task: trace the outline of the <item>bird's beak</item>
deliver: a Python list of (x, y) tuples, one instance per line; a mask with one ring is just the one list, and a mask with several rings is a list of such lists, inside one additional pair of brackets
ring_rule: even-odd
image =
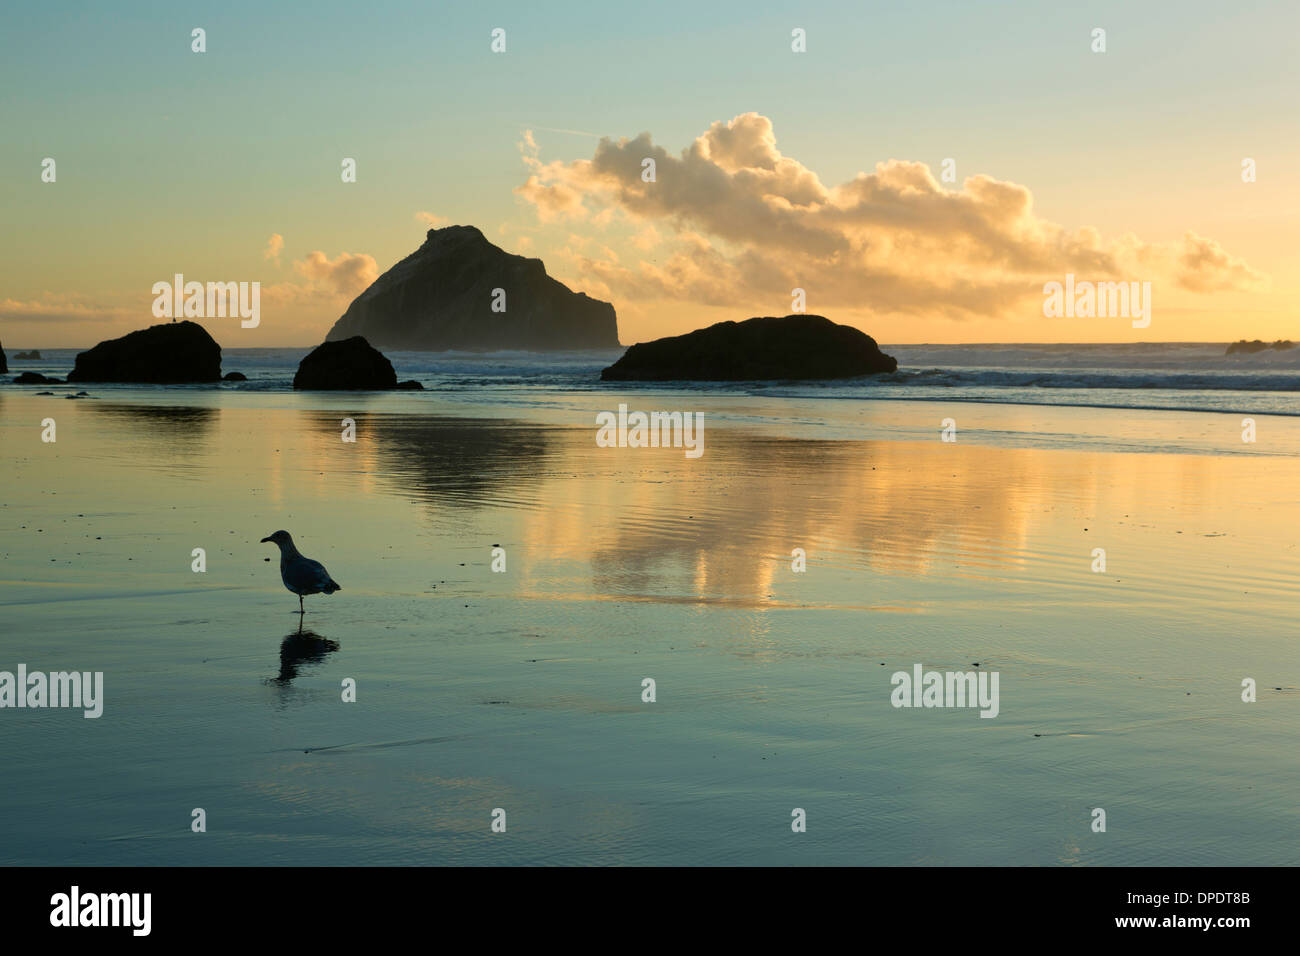
[(271, 541), (272, 540), (270, 537), (266, 537), (262, 539), (260, 543), (266, 543)]

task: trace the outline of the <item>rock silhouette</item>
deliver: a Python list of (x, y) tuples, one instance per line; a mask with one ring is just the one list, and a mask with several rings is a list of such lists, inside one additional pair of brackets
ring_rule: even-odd
[(1225, 353), (1227, 355), (1243, 353), (1248, 354), (1269, 350), (1283, 351), (1295, 348), (1295, 343), (1289, 340), (1278, 340), (1270, 344), (1260, 340), (1248, 341), (1243, 339), (1237, 342), (1229, 344)]
[(221, 349), (202, 326), (189, 320), (152, 326), (132, 332), (120, 338), (105, 341), (77, 355), (73, 371), (67, 377), (67, 382), (108, 382), (162, 384), (207, 383), (220, 381)]
[(475, 226), (452, 226), (428, 231), (424, 245), (383, 274), (353, 301), (325, 338), (330, 341), (361, 335), (377, 347), (407, 350), (555, 350), (618, 347), (616, 312), (611, 304), (574, 292), (546, 274), (542, 260), (512, 255), (489, 242)]
[(897, 360), (881, 352), (874, 339), (854, 327), (837, 324), (822, 316), (801, 314), (782, 317), (756, 317), (741, 322), (727, 321), (680, 336), (664, 338), (631, 346), (616, 363), (602, 371), (601, 379), (609, 381), (749, 381), (766, 380), (831, 379), (897, 371)]
[(293, 385), (294, 389), (323, 390), (363, 390), (392, 389), (397, 387), (397, 377), (391, 362), (360, 335), (339, 341), (327, 341), (315, 349), (302, 360), (294, 378)]

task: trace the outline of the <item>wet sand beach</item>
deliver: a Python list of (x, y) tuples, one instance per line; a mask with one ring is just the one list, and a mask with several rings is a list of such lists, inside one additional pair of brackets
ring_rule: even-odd
[[(1244, 450), (1232, 416), (1109, 409), (970, 407), (955, 444), (939, 441), (940, 404), (860, 401), (815, 420), (806, 402), (772, 397), (759, 404), (692, 396), (708, 422), (705, 453), (596, 447), (593, 409), (670, 407), (653, 391), (582, 395), (546, 404), (119, 389), (74, 402), (15, 391), (0, 394), (5, 477), (0, 505), (0, 669), (103, 671), (103, 717), (56, 709), (0, 711), (5, 784), (0, 791), (0, 860), (7, 864), (877, 864), (1206, 865), (1294, 863), (1300, 842), (1300, 667), (1295, 654), (1297, 424), (1261, 416), (1270, 439)], [(921, 664), (932, 669), (999, 673), (1000, 711), (893, 708), (889, 675)], [(296, 598), (280, 585), (276, 547), (258, 541), (281, 527), (345, 589), (307, 598), (301, 635)], [(807, 833), (791, 833), (791, 809), (807, 810)], [(1242, 703), (1242, 679), (1258, 681), (1258, 703)], [(57, 419), (57, 442), (42, 443), (40, 422)], [(206, 810), (207, 833), (191, 832), (192, 809)], [(1107, 833), (1090, 830), (1095, 807), (1107, 810)], [(356, 443), (341, 441), (342, 418), (356, 420)], [(491, 832), (493, 809), (506, 810), (507, 832)], [(793, 549), (806, 550), (807, 572), (792, 571)], [(192, 571), (193, 548), (206, 550), (206, 572)], [(656, 701), (642, 702), (642, 679), (655, 680)], [(1106, 550), (1106, 573), (1094, 573), (1094, 548)], [(493, 572), (493, 548), (504, 549), (505, 572)]]

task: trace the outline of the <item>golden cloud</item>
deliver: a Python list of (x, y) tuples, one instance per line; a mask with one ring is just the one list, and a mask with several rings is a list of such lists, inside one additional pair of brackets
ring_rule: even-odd
[[(520, 148), (529, 176), (514, 192), (534, 206), (541, 221), (567, 220), (606, 223), (618, 215), (642, 230), (633, 244), (644, 252), (656, 245), (657, 258), (626, 266), (610, 255), (588, 256), (571, 240), (566, 253), (582, 276), (621, 296), (735, 306), (767, 304), (799, 287), (807, 290), (810, 310), (839, 307), (878, 312), (941, 314), (953, 317), (1004, 315), (1041, 299), (1043, 284), (1070, 274), (1096, 281), (1152, 281), (1199, 293), (1258, 287), (1265, 278), (1213, 241), (1188, 232), (1179, 243), (1147, 243), (1130, 235), (1106, 242), (1091, 226), (1071, 230), (1038, 216), (1029, 188), (980, 174), (966, 178), (959, 189), (943, 187), (924, 163), (890, 159), (838, 186), (826, 187), (814, 171), (779, 151), (770, 119), (753, 112), (713, 124), (677, 156), (654, 143), (649, 133), (619, 140), (601, 139), (591, 159), (544, 163), (529, 132)], [(654, 182), (643, 180), (643, 160), (654, 159)], [(674, 238), (660, 243), (657, 227), (668, 229)]]

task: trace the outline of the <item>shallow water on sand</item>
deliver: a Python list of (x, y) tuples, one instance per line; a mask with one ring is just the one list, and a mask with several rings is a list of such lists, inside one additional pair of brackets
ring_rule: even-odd
[[(391, 404), (367, 397), (164, 395), (124, 390), (76, 403), (11, 392), (0, 396), (5, 471), (0, 509), (0, 669), (104, 671), (104, 716), (90, 721), (74, 710), (0, 710), (0, 862), (72, 864), (403, 863), (1293, 864), (1299, 848), (1300, 668), (1293, 648), (1300, 458), (1208, 444), (1212, 416), (1128, 411), (981, 407), (957, 444), (939, 443), (930, 407), (862, 402), (844, 413), (872, 438), (781, 426), (721, 405), (698, 461), (675, 449), (598, 449), (586, 399), (534, 408)], [(892, 708), (890, 674), (903, 669), (972, 670), (1000, 673), (1000, 712)], [(344, 586), (338, 595), (309, 597), (301, 636), (296, 598), (280, 586), (275, 548), (258, 540), (283, 527)], [(1029, 431), (1101, 437), (1062, 448), (1006, 439)], [(1119, 452), (1161, 429), (1185, 454)], [(809, 410), (764, 398), (789, 424)], [(57, 417), (57, 443), (41, 443), (39, 421)], [(342, 416), (356, 418), (357, 443), (340, 441)], [(1245, 677), (1259, 681), (1259, 703), (1240, 701)], [(808, 572), (791, 572), (791, 549), (807, 550)], [(807, 810), (807, 833), (790, 832), (794, 807)], [(506, 549), (506, 573), (490, 571), (492, 547)], [(493, 808), (507, 810), (507, 833), (490, 831)], [(207, 811), (207, 833), (190, 832), (194, 807)], [(1090, 831), (1094, 807), (1107, 810), (1107, 833)], [(206, 548), (207, 572), (193, 573), (191, 550)], [(1092, 573), (1093, 548), (1106, 549), (1107, 573)], [(641, 702), (644, 677), (657, 681), (657, 702)], [(356, 703), (341, 701), (343, 679), (356, 679)]]

